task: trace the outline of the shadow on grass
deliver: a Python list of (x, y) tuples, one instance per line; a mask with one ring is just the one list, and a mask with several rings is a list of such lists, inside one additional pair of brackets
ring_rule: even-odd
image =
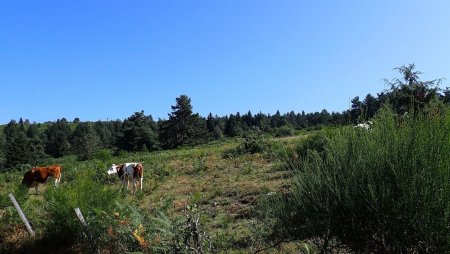
[(0, 250), (1, 253), (22, 254), (22, 253), (26, 254), (30, 253), (35, 254), (39, 254), (43, 253), (50, 254), (63, 253), (67, 254), (84, 253), (80, 248), (80, 245), (76, 243), (75, 237), (69, 234), (64, 234), (64, 232), (45, 237), (41, 239), (34, 240), (30, 240), (26, 242), (19, 247), (15, 249), (8, 249)]

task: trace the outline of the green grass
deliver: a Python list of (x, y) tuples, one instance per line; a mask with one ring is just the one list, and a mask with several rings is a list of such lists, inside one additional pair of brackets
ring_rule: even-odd
[[(18, 187), (27, 166), (8, 172), (0, 173), (0, 237), (5, 240), (0, 244), (0, 252), (13, 249), (25, 251), (33, 248), (43, 250), (43, 246), (55, 235), (63, 235), (68, 237), (61, 239), (68, 253), (91, 252), (93, 247), (89, 244), (89, 237), (76, 219), (73, 209), (79, 206), (90, 226), (91, 234), (96, 243), (96, 247), (110, 253), (120, 253), (136, 251), (163, 253), (183, 246), (182, 236), (186, 233), (186, 216), (191, 212), (200, 218), (200, 230), (208, 237), (202, 240), (205, 252), (222, 253), (248, 253), (266, 245), (258, 236), (258, 223), (254, 219), (254, 208), (260, 197), (270, 192), (277, 192), (285, 188), (288, 179), (279, 177), (280, 170), (271, 169), (279, 159), (272, 155), (284, 145), (296, 147), (290, 144), (298, 141), (294, 136), (288, 139), (264, 140), (264, 148), (256, 152), (244, 152), (225, 159), (223, 153), (246, 144), (244, 139), (225, 140), (195, 147), (144, 153), (123, 153), (117, 157), (110, 157), (107, 151), (103, 151), (93, 160), (80, 162), (73, 156), (56, 159), (48, 159), (45, 164), (59, 163), (63, 166), (62, 180), (60, 188), (54, 189), (52, 179), (44, 186), (40, 186), (38, 195), (33, 194), (34, 190), (22, 190)], [(129, 162), (128, 161), (142, 162), (144, 166), (144, 191), (133, 196), (130, 191), (125, 192), (116, 175), (108, 176), (105, 170), (113, 163)], [(10, 192), (14, 192), (37, 233), (37, 241), (30, 242), (19, 218), (6, 195)], [(146, 240), (144, 246), (132, 235), (140, 226), (144, 230), (138, 233)], [(277, 147), (265, 146), (274, 143), (283, 143)], [(254, 143), (259, 150), (259, 143)], [(195, 213), (191, 210), (195, 205)]]

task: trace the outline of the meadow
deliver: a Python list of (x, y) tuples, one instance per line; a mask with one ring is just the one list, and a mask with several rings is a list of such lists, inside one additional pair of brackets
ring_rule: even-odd
[[(266, 225), (258, 220), (254, 208), (261, 197), (288, 190), (290, 174), (280, 158), (293, 157), (296, 144), (304, 142), (308, 134), (300, 134), (289, 138), (254, 137), (231, 139), (213, 142), (202, 146), (151, 152), (123, 153), (113, 157), (108, 150), (99, 151), (91, 161), (78, 161), (74, 155), (50, 160), (46, 164), (60, 164), (63, 168), (61, 188), (54, 188), (52, 180), (39, 187), (39, 192), (36, 196), (33, 189), (22, 189), (20, 183), (24, 172), (32, 165), (19, 167), (11, 171), (0, 173), (1, 190), (0, 211), (1, 226), (0, 230), (1, 250), (21, 252), (31, 250), (38, 252), (59, 252), (66, 249), (71, 253), (90, 252), (96, 248), (102, 253), (150, 252), (159, 253), (189, 252), (202, 251), (208, 253), (249, 253), (265, 246), (265, 242), (262, 238)], [(107, 176), (106, 172), (111, 163), (142, 162), (144, 169), (143, 191), (132, 195), (131, 189), (125, 192), (117, 175)], [(7, 195), (9, 192), (14, 194), (37, 234), (36, 239), (31, 239)], [(74, 213), (74, 207), (79, 207), (89, 225), (89, 233), (84, 231)]]
[[(98, 151), (92, 160), (80, 161), (74, 156), (49, 160), (48, 164), (58, 163), (64, 167), (60, 189), (47, 183), (36, 196), (33, 191), (20, 187), (21, 177), (30, 165), (0, 173), (0, 220), (0, 252), (24, 253), (306, 253), (448, 253), (450, 249), (450, 112), (447, 106), (438, 103), (413, 114), (398, 115), (388, 106), (383, 107), (373, 119), (374, 125), (368, 130), (347, 126), (310, 131), (298, 131), (292, 136), (276, 138), (268, 135), (249, 135), (245, 137), (211, 142), (201, 146), (137, 153), (120, 153), (114, 156), (107, 150)], [(124, 189), (116, 175), (108, 176), (105, 171), (111, 164), (131, 161), (144, 163), (144, 190), (133, 195)], [(7, 196), (10, 192), (14, 193), (37, 234), (36, 239), (31, 239)], [(84, 230), (74, 213), (75, 206), (80, 208), (89, 224), (88, 230)]]

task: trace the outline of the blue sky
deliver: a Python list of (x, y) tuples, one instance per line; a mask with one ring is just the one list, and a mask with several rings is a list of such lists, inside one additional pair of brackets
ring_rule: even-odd
[[(2, 97), (0, 108), (0, 125), (22, 118), (37, 122), (54, 121), (63, 117), (70, 121), (77, 117), (84, 121), (124, 119), (141, 110), (157, 119), (166, 118), (179, 95), (186, 94), (191, 98), (194, 111), (206, 116), (210, 112), (221, 116), (237, 112), (270, 113), (296, 111), (312, 112), (321, 110), (342, 111), (348, 107), (350, 98), (357, 96), (363, 97), (368, 93), (375, 94), (386, 88), (381, 79), (399, 77), (393, 68), (413, 62), (423, 74), (421, 79), (450, 78), (450, 1), (361, 1), (357, 0), (327, 1), (266, 1), (262, 0), (214, 1), (107, 1), (80, 0), (76, 1), (0, 1), (0, 86)], [(444, 80), (443, 87), (450, 85)]]

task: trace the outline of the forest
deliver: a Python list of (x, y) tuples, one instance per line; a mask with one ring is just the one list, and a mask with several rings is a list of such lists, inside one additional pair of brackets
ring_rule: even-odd
[(179, 96), (167, 119), (154, 120), (151, 115), (146, 115), (143, 110), (135, 113), (123, 121), (118, 119), (109, 121), (83, 122), (77, 117), (71, 122), (64, 118), (52, 122), (38, 123), (32, 123), (27, 119), (11, 120), (8, 124), (3, 126), (0, 138), (0, 169), (7, 169), (22, 164), (37, 165), (46, 158), (57, 158), (67, 155), (75, 155), (81, 160), (87, 160), (107, 150), (112, 151), (116, 154), (122, 151), (130, 152), (151, 151), (204, 144), (213, 140), (219, 140), (225, 137), (242, 137), (249, 133), (260, 133), (269, 134), (277, 137), (292, 136), (296, 130), (313, 130), (328, 126), (333, 127), (362, 123), (372, 118), (385, 102), (390, 102), (398, 114), (405, 114), (411, 106), (416, 110), (435, 100), (448, 104), (450, 100), (450, 88), (442, 89), (438, 86), (442, 80), (420, 81), (420, 71), (415, 70), (415, 64), (395, 68), (403, 76), (399, 79), (385, 80), (388, 88), (374, 96), (368, 93), (361, 102), (359, 95), (352, 99), (350, 108), (341, 112), (329, 112), (325, 109), (319, 112), (306, 113), (293, 111), (282, 114), (278, 111), (273, 115), (261, 113), (252, 114), (252, 112), (231, 114), (226, 116), (218, 116), (211, 113), (205, 118), (193, 112), (193, 106), (190, 98), (186, 95)]

